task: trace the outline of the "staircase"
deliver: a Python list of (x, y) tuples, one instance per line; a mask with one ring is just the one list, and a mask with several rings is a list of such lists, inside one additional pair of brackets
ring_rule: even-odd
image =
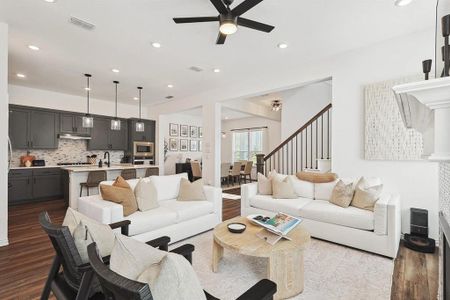
[(286, 174), (294, 174), (302, 170), (321, 172), (328, 172), (331, 168), (331, 120), (332, 104), (330, 103), (277, 147), (269, 154), (263, 158), (264, 169), (266, 176), (271, 170), (275, 170), (279, 173)]

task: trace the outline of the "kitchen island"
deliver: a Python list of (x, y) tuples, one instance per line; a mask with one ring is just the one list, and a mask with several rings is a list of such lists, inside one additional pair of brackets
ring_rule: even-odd
[[(80, 183), (86, 182), (90, 171), (106, 171), (107, 176), (107, 180), (114, 180), (121, 174), (122, 170), (131, 169), (136, 169), (136, 174), (137, 178), (145, 177), (146, 171), (148, 169), (152, 169), (152, 175), (158, 175), (159, 171), (158, 167), (154, 165), (143, 165), (121, 164), (113, 164), (109, 167), (105, 166), (101, 168), (95, 165), (89, 166), (74, 166), (64, 167), (60, 168), (64, 171), (65, 183), (65, 198), (67, 198), (68, 204), (72, 209), (77, 209), (78, 198), (80, 197)], [(90, 188), (90, 195), (95, 195), (99, 193), (98, 188)], [(87, 189), (83, 188), (83, 196), (87, 195)]]

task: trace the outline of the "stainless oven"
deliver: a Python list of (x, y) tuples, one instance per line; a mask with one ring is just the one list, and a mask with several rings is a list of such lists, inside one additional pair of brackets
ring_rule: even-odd
[(136, 157), (147, 157), (145, 158), (152, 157), (153, 159), (154, 153), (154, 143), (150, 142), (143, 142), (135, 141), (133, 144), (133, 156)]

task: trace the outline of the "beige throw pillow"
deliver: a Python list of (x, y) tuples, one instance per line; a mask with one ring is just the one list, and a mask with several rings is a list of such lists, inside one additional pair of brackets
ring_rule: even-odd
[(129, 184), (120, 176), (118, 176), (112, 186), (103, 184), (100, 185), (100, 190), (102, 198), (105, 200), (120, 204), (123, 206), (123, 210), (124, 216), (128, 216), (132, 214), (138, 210), (138, 207), (134, 193)]
[(177, 200), (180, 201), (202, 201), (206, 200), (206, 197), (204, 193), (203, 187), (203, 183), (202, 179), (199, 179), (191, 183), (190, 181), (184, 178), (181, 178), (179, 194)]
[(383, 188), (382, 184), (374, 186), (367, 187), (367, 182), (363, 176), (359, 181), (356, 186), (355, 193), (353, 199), (351, 203), (352, 206), (367, 210), (374, 211), (374, 206), (376, 202), (379, 198), (381, 194)]
[(145, 178), (141, 178), (137, 184), (134, 191), (139, 211), (145, 211), (157, 208), (159, 207), (159, 203), (157, 199), (157, 191), (153, 183), (149, 177)]
[(284, 181), (272, 180), (273, 196), (273, 198), (280, 199), (293, 199), (298, 198), (297, 194), (296, 194), (293, 186), (289, 178), (287, 177)]
[(309, 172), (301, 171), (303, 172), (298, 172), (296, 175), (298, 179), (311, 182), (314, 183), (326, 183), (335, 181), (337, 178), (337, 174), (333, 173), (327, 173)]
[(330, 199), (330, 203), (332, 203), (341, 207), (346, 208), (349, 206), (352, 201), (354, 193), (353, 184), (353, 183), (346, 184), (341, 180), (339, 180), (337, 184), (335, 186), (332, 192), (331, 198)]
[(120, 275), (132, 280), (137, 280), (145, 270), (147, 272), (147, 276), (151, 276), (152, 281), (159, 274), (161, 261), (168, 253), (155, 248), (154, 248), (140, 241), (125, 236), (120, 234), (116, 234), (114, 247), (113, 247), (110, 260), (110, 269)]
[(258, 184), (258, 194), (263, 195), (272, 195), (273, 191), (272, 190), (272, 179), (267, 177), (260, 173), (257, 174)]
[(66, 212), (66, 215), (62, 225), (68, 227), (73, 237), (77, 248), (83, 262), (85, 263), (89, 261), (86, 250), (86, 248), (92, 241), (96, 242), (102, 257), (110, 255), (114, 245), (114, 233), (110, 226), (105, 224), (102, 224), (76, 211), (69, 207)]

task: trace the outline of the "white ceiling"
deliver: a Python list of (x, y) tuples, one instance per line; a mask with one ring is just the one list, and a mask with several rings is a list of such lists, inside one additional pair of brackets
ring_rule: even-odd
[[(194, 96), (212, 89), (225, 88), (226, 77), (238, 81), (248, 76), (260, 76), (266, 72), (282, 72), (294, 60), (298, 62), (309, 62), (331, 56), (338, 53), (434, 26), (434, 0), (416, 0), (410, 5), (402, 8), (394, 6), (394, 0), (265, 0), (243, 16), (276, 26), (272, 33), (267, 34), (241, 27), (223, 46), (215, 45), (218, 25), (214, 23), (175, 25), (171, 18), (177, 16), (199, 16), (218, 15), (209, 0), (75, 0), (58, 0), (52, 4), (39, 0), (0, 0), (0, 21), (10, 24), (10, 44), (9, 75), (11, 83), (83, 96), (85, 82), (82, 73), (93, 73), (92, 88), (92, 98), (113, 99), (113, 80), (121, 80), (120, 93), (121, 101), (132, 102), (138, 85), (144, 86), (144, 104), (166, 101), (164, 96), (173, 95), (177, 99)], [(72, 25), (67, 21), (71, 15), (88, 21), (96, 25), (95, 31), (89, 32)], [(28, 44), (38, 45), (41, 49), (38, 53), (27, 49)], [(196, 73), (187, 69), (192, 66), (200, 66), (205, 71)], [(282, 50), (275, 46), (281, 42), (289, 43), (289, 48)], [(159, 41), (163, 46), (158, 49), (151, 47), (151, 41)], [(19, 79), (14, 75), (19, 72), (27, 75), (26, 79)], [(111, 68), (119, 68), (120, 74), (111, 73)], [(212, 68), (220, 68), (223, 72), (213, 73)], [(167, 88), (167, 84), (174, 84), (174, 89)]]

